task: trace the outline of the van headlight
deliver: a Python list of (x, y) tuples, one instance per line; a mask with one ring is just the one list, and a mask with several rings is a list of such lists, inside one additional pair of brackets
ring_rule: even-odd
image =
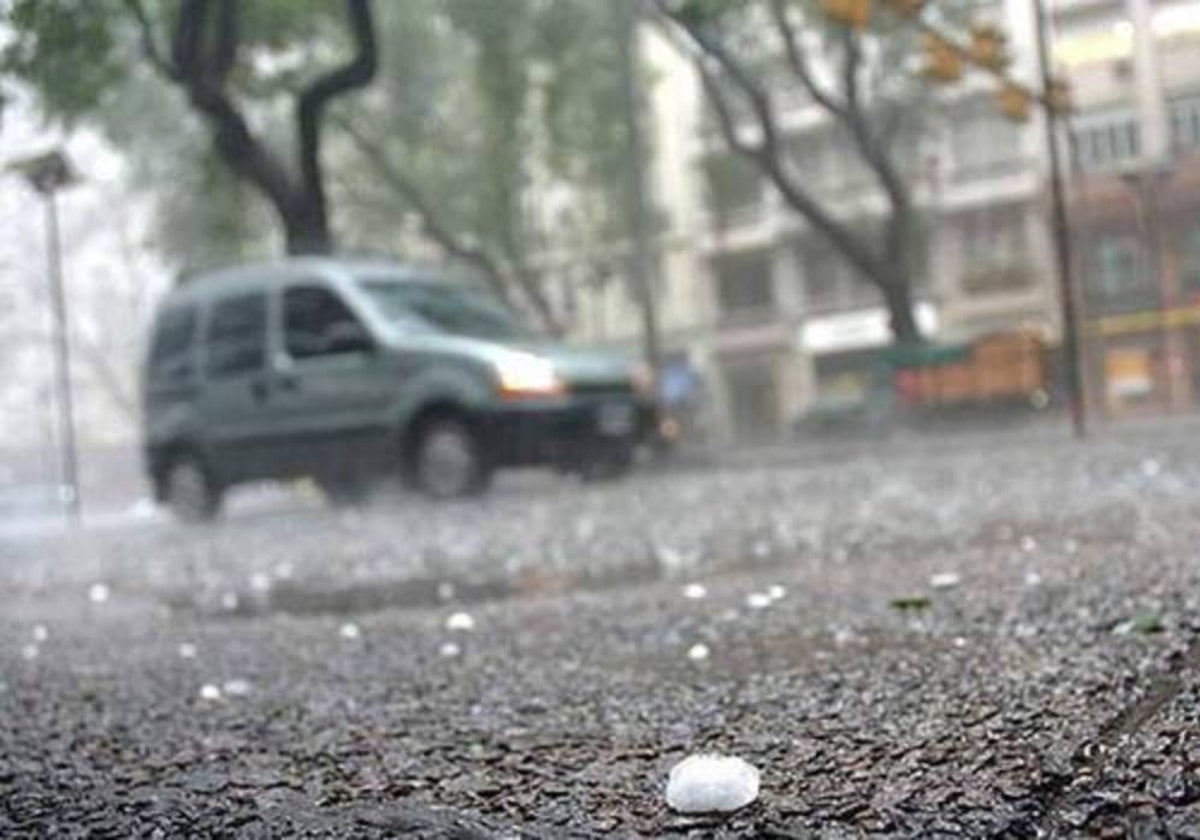
[(513, 351), (504, 353), (493, 362), (498, 379), (501, 396), (505, 398), (544, 397), (561, 395), (565, 390), (564, 384), (558, 375), (551, 361), (531, 353)]

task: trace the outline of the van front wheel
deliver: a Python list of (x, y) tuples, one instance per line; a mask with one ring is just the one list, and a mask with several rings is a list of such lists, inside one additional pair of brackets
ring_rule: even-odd
[(410, 479), (420, 491), (433, 498), (445, 499), (480, 494), (490, 484), (492, 469), (472, 428), (463, 420), (454, 416), (441, 416), (432, 418), (423, 424), (418, 434), (411, 462)]
[(200, 459), (191, 455), (181, 455), (171, 462), (165, 478), (165, 500), (175, 517), (181, 521), (192, 523), (208, 521), (214, 518), (220, 509), (222, 492)]

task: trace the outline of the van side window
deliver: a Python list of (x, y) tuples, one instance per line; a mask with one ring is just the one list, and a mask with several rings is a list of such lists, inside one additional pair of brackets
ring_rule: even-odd
[(197, 321), (194, 309), (189, 306), (165, 310), (159, 315), (151, 344), (148, 363), (150, 381), (163, 384), (179, 384), (187, 382), (193, 374), (193, 348)]
[(266, 296), (260, 292), (227, 298), (215, 304), (208, 327), (206, 372), (209, 377), (218, 378), (259, 370), (264, 366), (266, 355)]
[(338, 327), (359, 328), (360, 324), (356, 317), (336, 294), (325, 288), (314, 286), (301, 286), (286, 289), (283, 299), (284, 340), (287, 353), (295, 360), (348, 352), (335, 343), (331, 344), (330, 339)]

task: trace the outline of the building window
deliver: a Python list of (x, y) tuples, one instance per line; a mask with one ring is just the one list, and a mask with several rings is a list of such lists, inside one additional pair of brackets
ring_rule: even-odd
[(1126, 234), (1101, 236), (1094, 242), (1089, 256), (1088, 287), (1095, 295), (1099, 303), (1106, 305), (1135, 304), (1147, 302), (1139, 299), (1151, 286), (1148, 274), (1144, 269), (1141, 246), (1136, 236)]
[(1080, 171), (1088, 172), (1114, 169), (1137, 158), (1140, 152), (1140, 137), (1136, 119), (1130, 115), (1091, 124), (1076, 131), (1071, 139), (1075, 163)]
[(879, 304), (879, 294), (870, 281), (854, 268), (840, 252), (825, 240), (814, 239), (802, 243), (798, 246), (798, 260), (803, 268), (804, 296), (808, 308), (815, 311), (859, 308), (863, 308)]
[(1177, 152), (1200, 149), (1200, 93), (1171, 101), (1168, 105), (1172, 148)]
[(1196, 222), (1190, 229), (1182, 232), (1179, 251), (1180, 285), (1184, 292), (1191, 295), (1200, 295), (1200, 222)]
[(764, 194), (762, 177), (755, 164), (739, 156), (726, 154), (708, 160), (705, 164), (705, 170), (709, 208), (717, 227), (722, 229), (755, 219), (762, 213)]
[(774, 311), (774, 301), (769, 254), (763, 250), (718, 256), (713, 262), (714, 273), (716, 277), (718, 303), (722, 316), (736, 316), (754, 313), (768, 313)]
[(1020, 290), (1029, 286), (1032, 280), (1032, 272), (1028, 264), (1025, 217), (1022, 206), (980, 208), (965, 215), (961, 221), (962, 248), (961, 288), (969, 294), (987, 294)]
[(1019, 148), (1019, 131), (1016, 125), (996, 114), (994, 106), (990, 103), (973, 103), (952, 115), (950, 133), (953, 176), (957, 181), (991, 175), (1010, 170), (1020, 161)]
[(787, 144), (787, 157), (806, 188), (819, 194), (837, 188), (840, 180), (838, 150), (832, 134), (827, 131), (816, 131), (807, 133), (789, 140)]

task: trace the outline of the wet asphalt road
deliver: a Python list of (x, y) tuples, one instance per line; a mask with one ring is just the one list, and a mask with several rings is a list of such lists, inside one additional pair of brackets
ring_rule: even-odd
[[(1055, 434), (994, 433), (948, 447), (902, 441), (880, 451), (690, 472), (645, 472), (623, 483), (593, 487), (535, 475), (511, 477), (484, 501), (439, 506), (408, 498), (383, 497), (365, 512), (338, 514), (304, 499), (276, 509), (249, 499), (243, 514), (205, 531), (153, 521), (76, 536), (21, 536), (0, 545), (0, 837), (385, 837), (1200, 836), (1200, 652), (1194, 640), (1200, 625), (1200, 425), (1176, 423), (1129, 428), (1082, 446)], [(662, 790), (671, 764), (698, 749), (746, 757), (763, 772), (760, 802), (729, 818), (683, 818), (667, 811)], [(446, 627), (457, 611), (471, 615), (473, 630)], [(685, 598), (684, 587), (697, 582), (705, 597)]]

